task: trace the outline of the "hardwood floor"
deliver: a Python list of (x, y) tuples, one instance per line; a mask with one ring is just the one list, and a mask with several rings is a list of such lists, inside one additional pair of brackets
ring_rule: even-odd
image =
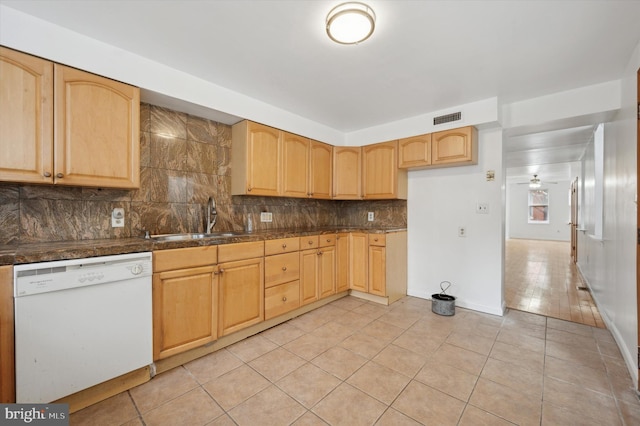
[(601, 328), (606, 328), (589, 291), (577, 289), (585, 285), (575, 265), (571, 260), (568, 242), (533, 240), (507, 239), (506, 243), (505, 262), (505, 296), (507, 307), (515, 309), (584, 324)]

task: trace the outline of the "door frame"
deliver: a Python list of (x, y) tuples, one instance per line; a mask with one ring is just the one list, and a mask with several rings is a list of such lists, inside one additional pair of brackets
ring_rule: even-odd
[(572, 181), (570, 187), (570, 208), (571, 212), (570, 225), (570, 246), (571, 256), (573, 263), (577, 263), (578, 258), (578, 254), (577, 250), (578, 242), (577, 240), (578, 232), (578, 177), (575, 177)]

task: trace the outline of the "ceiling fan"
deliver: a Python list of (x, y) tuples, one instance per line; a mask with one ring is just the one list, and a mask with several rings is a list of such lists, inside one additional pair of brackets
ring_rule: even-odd
[[(533, 178), (531, 179), (527, 182), (518, 183), (519, 185), (528, 184), (530, 188), (540, 188), (542, 184), (542, 182), (540, 178), (539, 178), (537, 174), (533, 174)], [(546, 181), (543, 183), (548, 184), (557, 184), (557, 182)]]

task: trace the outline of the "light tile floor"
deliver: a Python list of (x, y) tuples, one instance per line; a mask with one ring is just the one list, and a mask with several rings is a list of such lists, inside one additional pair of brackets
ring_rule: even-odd
[(585, 285), (577, 268), (571, 259), (569, 242), (536, 240), (508, 239), (506, 243), (505, 262), (505, 299), (507, 307), (598, 327), (605, 328), (605, 324), (589, 291), (577, 290)]
[(608, 330), (513, 310), (500, 317), (457, 308), (454, 317), (432, 314), (430, 301), (406, 296), (388, 308), (348, 296), (231, 346), (157, 376), (149, 382), (73, 414), (71, 425), (350, 425), (636, 425), (640, 424), (640, 404), (624, 362)]

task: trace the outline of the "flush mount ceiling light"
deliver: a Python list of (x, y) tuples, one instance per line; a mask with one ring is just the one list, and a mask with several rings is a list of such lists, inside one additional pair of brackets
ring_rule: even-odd
[(376, 17), (374, 12), (370, 7), (363, 3), (357, 2), (347, 2), (334, 7), (327, 16), (326, 21), (326, 30), (329, 37), (334, 41), (341, 44), (357, 44), (369, 38), (372, 34), (374, 30)]

